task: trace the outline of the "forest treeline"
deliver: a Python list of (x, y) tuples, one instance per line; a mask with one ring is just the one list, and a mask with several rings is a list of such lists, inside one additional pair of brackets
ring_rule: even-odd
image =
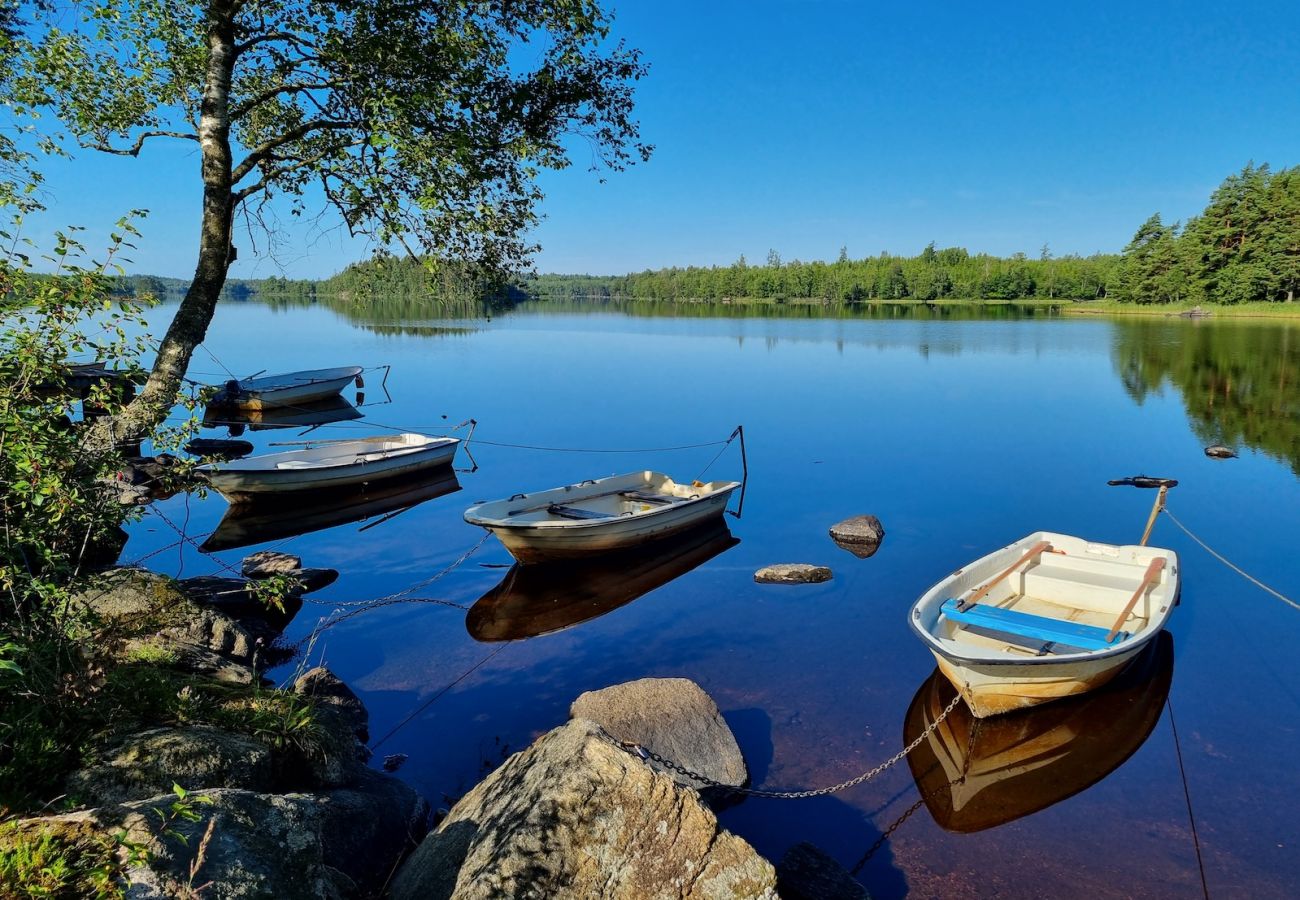
[[(702, 301), (756, 300), (841, 304), (943, 300), (1078, 301), (1105, 299), (1134, 304), (1279, 302), (1295, 300), (1300, 289), (1300, 167), (1276, 171), (1251, 164), (1221, 183), (1202, 213), (1184, 223), (1165, 225), (1158, 213), (1147, 219), (1120, 254), (1054, 256), (1046, 245), (1034, 258), (1022, 253), (1005, 258), (932, 243), (914, 257), (887, 253), (854, 260), (843, 247), (835, 262), (784, 260), (774, 249), (761, 264), (750, 264), (743, 256), (730, 266), (667, 268), (617, 276), (547, 274), (526, 276), (513, 283), (481, 280), (455, 264), (443, 263), (431, 271), (421, 261), (387, 255), (351, 265), (323, 282), (277, 278), (228, 281), (224, 298), (315, 302), (318, 296), (351, 302), (406, 301), (418, 305), (431, 299), (488, 301), (496, 307), (531, 299), (563, 300)], [(144, 276), (123, 279), (123, 290), (170, 296), (184, 290), (185, 281)]]

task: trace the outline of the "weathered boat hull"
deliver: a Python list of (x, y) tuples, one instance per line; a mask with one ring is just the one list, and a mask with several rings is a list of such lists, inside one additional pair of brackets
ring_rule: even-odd
[[(329, 370), (318, 370), (254, 379), (245, 379), (235, 383), (236, 389), (224, 388), (215, 395), (212, 401), (214, 406), (250, 411), (296, 406), (310, 403), (337, 395), (362, 373), (362, 367), (352, 366)], [(295, 380), (301, 383), (271, 384), (265, 387), (259, 386), (259, 382), (272, 382), (276, 379)]]
[(1102, 687), (1118, 675), (1146, 645), (1135, 646), (1128, 652), (1091, 663), (1074, 663), (1055, 666), (975, 665), (949, 659), (938, 652), (932, 651), (940, 670), (960, 693), (973, 714), (980, 718), (998, 715), (1086, 693)]
[[(941, 672), (954, 685), (975, 717), (994, 716), (1084, 694), (1106, 685), (1161, 633), (1179, 597), (1178, 559), (1172, 551), (1134, 545), (1114, 546), (1049, 532), (1037, 532), (969, 564), (933, 586), (912, 607), (908, 623), (934, 656)], [(1076, 599), (1055, 608), (1063, 617), (1026, 616), (1041, 622), (1087, 626), (1104, 633), (1141, 581), (1141, 574), (1154, 560), (1161, 560), (1163, 567), (1124, 626), (1124, 637), (1092, 650), (1069, 647), (1068, 640), (1019, 640), (999, 631), (994, 624), (972, 627), (945, 615), (943, 603), (974, 592), (984, 583), (999, 585), (979, 605), (997, 611), (1017, 608), (1020, 602), (1046, 603), (1036, 592), (1071, 591)], [(1052, 548), (1009, 576), (1007, 567), (1043, 541)], [(1035, 653), (1034, 641), (1044, 646)]]
[[(431, 441), (425, 446), (404, 453), (372, 459), (356, 457), (333, 466), (316, 466), (308, 468), (255, 468), (230, 465), (225, 467), (207, 466), (200, 467), (211, 485), (234, 503), (249, 502), (259, 497), (325, 489), (331, 490), (364, 485), (393, 478), (404, 477), (451, 464), (460, 441), (448, 438)], [(241, 462), (254, 463), (260, 460), (255, 457)], [(293, 452), (275, 456), (294, 457)]]
[[(640, 545), (674, 535), (722, 515), (734, 490), (740, 486), (738, 482), (713, 482), (703, 485), (679, 485), (660, 473), (642, 472), (605, 478), (531, 494), (519, 494), (509, 500), (481, 504), (466, 510), (465, 521), (491, 530), (519, 563), (531, 564), (578, 559)], [(661, 489), (645, 502), (637, 498)], [(589, 509), (593, 505), (604, 507), (604, 512)]]

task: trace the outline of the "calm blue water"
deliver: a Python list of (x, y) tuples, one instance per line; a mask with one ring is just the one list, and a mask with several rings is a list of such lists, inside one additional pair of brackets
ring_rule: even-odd
[[(377, 373), (367, 373), (365, 419), (321, 428), (312, 437), (379, 434), (378, 424), (426, 431), (474, 418), (481, 441), (577, 448), (650, 448), (719, 440), (744, 423), (750, 473), (743, 518), (727, 522), (739, 543), (640, 598), (566, 630), (503, 644), (476, 641), (457, 607), (415, 603), (376, 609), (326, 632), (312, 651), (363, 696), (378, 739), (430, 702), (377, 749), (411, 756), (399, 774), (441, 806), (470, 788), (494, 763), (565, 719), (579, 692), (643, 676), (690, 676), (712, 694), (736, 731), (756, 786), (811, 788), (852, 777), (901, 749), (907, 708), (935, 666), (905, 625), (907, 607), (924, 588), (967, 561), (1040, 527), (1118, 543), (1138, 540), (1153, 493), (1105, 486), (1108, 479), (1141, 473), (1179, 478), (1170, 509), (1230, 558), (1285, 592), (1300, 594), (1297, 403), (1300, 333), (1293, 325), (1049, 318), (1005, 320), (641, 317), (603, 310), (551, 312), (544, 306), (486, 319), (422, 320), (412, 334), (367, 327), (364, 313), (224, 304), (192, 368), (207, 378), (348, 364), (392, 366), (386, 404)], [(1220, 566), (1164, 520), (1152, 541), (1183, 554), (1183, 603), (1172, 618), (1173, 672), (1170, 693), (1210, 892), (1215, 896), (1292, 897), (1300, 884), (1300, 820), (1293, 808), (1300, 772), (1293, 763), (1300, 708), (1300, 615)], [(1199, 895), (1201, 881), (1167, 709), (1135, 752), (1099, 783), (1033, 814), (968, 835), (943, 830), (924, 806), (908, 817), (859, 869), (875, 896)], [(719, 448), (623, 455), (522, 450), (476, 442), (459, 489), (364, 530), (358, 522), (292, 538), (281, 547), (342, 575), (297, 617), (287, 637), (298, 640), (337, 604), (398, 592), (439, 572), (481, 538), (460, 516), (470, 503), (644, 467), (695, 478)], [(833, 798), (797, 801), (747, 800), (720, 813), (723, 823), (775, 860), (791, 845), (808, 839), (850, 867), (919, 799), (907, 764)], [(458, 570), (415, 594), (469, 605), (503, 580), (510, 557), (493, 539)], [(829, 525), (861, 512), (879, 515), (889, 533), (878, 555), (861, 561), (828, 540)], [(163, 502), (158, 510), (197, 539), (214, 530), (227, 505), (216, 495)], [(752, 571), (775, 561), (829, 564), (836, 576), (825, 585), (790, 588), (754, 585)], [(258, 547), (205, 556), (186, 546), (149, 557), (151, 568), (185, 576), (211, 573)], [(124, 559), (138, 559), (177, 540), (169, 525), (153, 514), (134, 528)], [(740, 478), (741, 460), (735, 443), (708, 470), (709, 477)], [(1217, 437), (1239, 444), (1240, 460), (1210, 461), (1201, 448)], [(295, 439), (298, 431), (247, 433), (257, 443)], [(1046, 753), (1073, 767), (1069, 741)]]

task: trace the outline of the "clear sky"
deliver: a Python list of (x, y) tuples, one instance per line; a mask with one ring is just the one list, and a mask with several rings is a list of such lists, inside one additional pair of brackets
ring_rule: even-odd
[[(1281, 167), (1300, 164), (1300, 2), (1204, 2), (970, 3), (616, 0), (615, 33), (643, 51), (652, 68), (637, 96), (644, 137), (658, 148), (651, 161), (600, 183), (583, 164), (543, 177), (546, 219), (536, 232), (539, 271), (609, 274), (674, 265), (728, 264), (742, 254), (757, 262), (774, 248), (786, 259), (833, 259), (843, 244), (855, 258), (886, 251), (914, 254), (930, 241), (998, 254), (1037, 253), (1046, 242), (1056, 254), (1119, 250), (1152, 211), (1176, 221), (1199, 211), (1218, 182), (1251, 160)], [(188, 277), (192, 272), (198, 229), (197, 159), (191, 145), (156, 145), (133, 161), (82, 153), (74, 163), (51, 166), (47, 180), (54, 221), (88, 225), (95, 232), (133, 206), (151, 208), (132, 271)], [(276, 258), (257, 258), (245, 233), (232, 277), (320, 277), (369, 252), (320, 225), (286, 219)]]

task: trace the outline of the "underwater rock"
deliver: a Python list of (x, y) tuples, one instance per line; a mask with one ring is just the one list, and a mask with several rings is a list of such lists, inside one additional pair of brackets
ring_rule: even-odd
[(757, 583), (770, 584), (791, 584), (820, 583), (830, 580), (833, 576), (831, 569), (827, 567), (808, 564), (777, 564), (764, 567), (755, 572), (754, 579)]

